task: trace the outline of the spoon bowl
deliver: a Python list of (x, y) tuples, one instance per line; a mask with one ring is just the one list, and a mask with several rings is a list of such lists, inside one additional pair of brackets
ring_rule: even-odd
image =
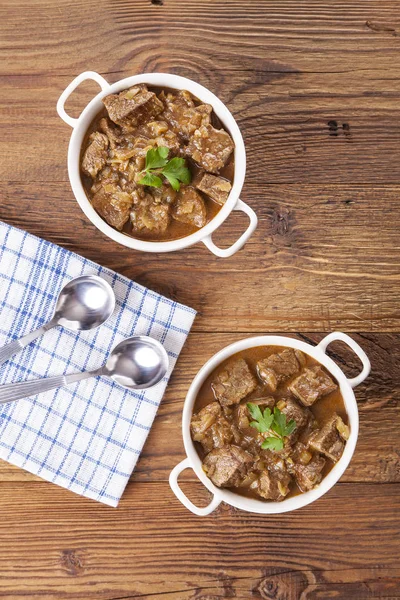
[(144, 389), (155, 385), (163, 378), (167, 371), (169, 363), (167, 352), (161, 344), (156, 340), (147, 336), (135, 336), (122, 341), (113, 350), (103, 368), (103, 374), (109, 376), (120, 385), (129, 389)]
[(99, 327), (110, 317), (114, 310), (115, 306), (115, 297), (111, 286), (103, 279), (95, 275), (84, 275), (72, 280), (65, 285), (59, 294), (53, 319), (58, 324), (74, 331), (80, 331), (93, 329)]

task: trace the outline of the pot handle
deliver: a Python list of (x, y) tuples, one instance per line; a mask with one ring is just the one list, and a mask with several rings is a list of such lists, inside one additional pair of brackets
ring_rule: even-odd
[(60, 117), (69, 125), (73, 128), (77, 125), (79, 119), (70, 117), (65, 111), (64, 106), (68, 98), (75, 89), (84, 81), (89, 79), (93, 80), (98, 83), (102, 90), (105, 91), (110, 85), (101, 75), (95, 72), (90, 71), (86, 71), (77, 76), (67, 87), (61, 95), (57, 103), (57, 111)]
[(209, 505), (203, 508), (200, 508), (196, 506), (188, 499), (179, 486), (178, 482), (178, 478), (182, 471), (188, 468), (192, 468), (189, 458), (186, 458), (176, 466), (171, 472), (169, 478), (169, 483), (172, 490), (176, 496), (187, 509), (199, 516), (206, 516), (215, 510), (222, 501), (216, 496), (214, 496)]
[(363, 365), (363, 369), (359, 375), (353, 378), (348, 378), (349, 385), (353, 388), (363, 382), (369, 374), (371, 369), (371, 364), (366, 354), (356, 341), (346, 334), (341, 332), (332, 332), (325, 337), (318, 345), (317, 348), (321, 349), (325, 353), (328, 345), (335, 341), (342, 341), (348, 345), (355, 353), (361, 361)]
[(251, 207), (242, 201), (239, 198), (233, 210), (239, 210), (246, 213), (250, 219), (250, 223), (247, 229), (233, 245), (226, 249), (222, 249), (215, 245), (212, 239), (212, 234), (209, 235), (202, 239), (203, 242), (209, 250), (217, 256), (223, 258), (230, 257), (242, 248), (257, 227), (258, 219), (256, 214)]

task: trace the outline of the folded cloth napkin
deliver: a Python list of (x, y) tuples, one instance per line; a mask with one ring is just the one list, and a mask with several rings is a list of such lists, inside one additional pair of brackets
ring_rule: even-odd
[(0, 222), (0, 346), (41, 326), (51, 318), (59, 291), (70, 280), (82, 274), (98, 274), (110, 283), (116, 295), (116, 309), (107, 323), (95, 330), (77, 333), (58, 327), (47, 332), (0, 368), (0, 384), (94, 369), (102, 365), (113, 347), (123, 339), (132, 335), (149, 335), (159, 340), (168, 352), (170, 363), (169, 371), (161, 382), (148, 390), (128, 391), (104, 377), (96, 377), (16, 402), (0, 405), (0, 458), (79, 494), (113, 506), (117, 505), (141, 452), (173, 368), (188, 334), (196, 314), (194, 310), (170, 300), (82, 257), (13, 227)]

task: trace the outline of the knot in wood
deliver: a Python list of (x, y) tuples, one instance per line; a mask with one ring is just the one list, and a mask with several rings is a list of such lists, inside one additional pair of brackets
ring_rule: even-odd
[(278, 207), (273, 210), (271, 217), (271, 232), (273, 236), (286, 236), (290, 234), (291, 226), (292, 215), (289, 209), (285, 207)]
[(84, 568), (84, 563), (82, 553), (75, 550), (67, 549), (62, 551), (60, 560), (62, 566), (68, 575), (76, 576), (83, 572)]
[(297, 600), (301, 597), (303, 592), (307, 589), (308, 585), (307, 577), (300, 571), (290, 571), (287, 572), (272, 574), (262, 579), (256, 589), (260, 597), (264, 600)]

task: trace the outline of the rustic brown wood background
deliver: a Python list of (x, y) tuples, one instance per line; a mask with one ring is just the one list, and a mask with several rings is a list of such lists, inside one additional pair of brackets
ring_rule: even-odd
[[(225, 598), (277, 600), (400, 600), (400, 433), (399, 394), (400, 372), (400, 270), (400, 3), (393, 0), (142, 0), (3, 0), (0, 11), (1, 75), (1, 113), (0, 218), (97, 261), (200, 311), (178, 364), (139, 463), (118, 509), (108, 508), (65, 491), (5, 463), (0, 463), (0, 599), (113, 600), (121, 599), (214, 600)], [(248, 173), (242, 196), (259, 214), (259, 228), (241, 253), (228, 260), (216, 259), (201, 245), (170, 255), (146, 255), (120, 247), (103, 236), (87, 221), (74, 199), (67, 177), (66, 156), (70, 130), (58, 117), (54, 106), (62, 90), (83, 70), (96, 70), (111, 82), (139, 72), (164, 71), (191, 77), (214, 91), (228, 105), (243, 131), (248, 153)], [(372, 375), (357, 391), (361, 421), (360, 437), (355, 456), (342, 481), (321, 500), (295, 513), (269, 517), (244, 513), (223, 505), (210, 517), (200, 518), (189, 513), (172, 494), (166, 481), (171, 468), (184, 457), (179, 423), (185, 394), (194, 374), (210, 356), (226, 344), (254, 333), (285, 332), (316, 343), (327, 332), (338, 329), (352, 333), (372, 359)], [(75, 116), (98, 90), (95, 83), (82, 85), (66, 107)], [(230, 218), (216, 238), (222, 243), (232, 242), (247, 221), (237, 216)], [(191, 473), (185, 474), (184, 490), (199, 503), (207, 501), (207, 494)], [(333, 354), (348, 374), (360, 368), (351, 352), (338, 344)]]

